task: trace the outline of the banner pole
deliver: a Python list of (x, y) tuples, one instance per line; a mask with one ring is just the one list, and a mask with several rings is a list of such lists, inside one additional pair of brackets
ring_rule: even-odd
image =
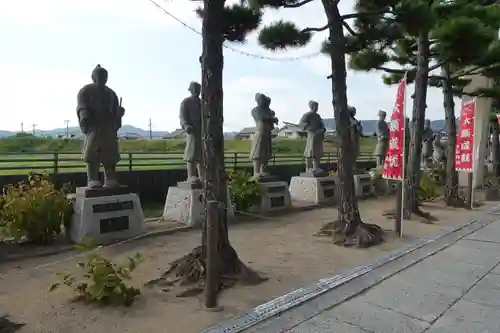
[(407, 93), (407, 74), (406, 71), (403, 78), (405, 82), (404, 97), (403, 118), (403, 132), (402, 139), (403, 137), (402, 156), (402, 169), (401, 192), (401, 208), (400, 213), (401, 219), (400, 224), (399, 237), (402, 238), (403, 236), (403, 231), (402, 222), (404, 218), (404, 214), (405, 188), (404, 184), (405, 182), (405, 171), (406, 165), (405, 161), (406, 147), (406, 115)]

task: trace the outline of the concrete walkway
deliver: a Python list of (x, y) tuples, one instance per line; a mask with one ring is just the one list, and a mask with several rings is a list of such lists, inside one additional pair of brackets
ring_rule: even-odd
[(489, 214), (467, 227), (406, 255), (401, 259), (368, 273), (314, 299), (261, 323), (243, 332), (274, 333), (278, 332), (301, 333), (390, 333), (395, 332), (414, 333), (500, 333), (500, 212), (496, 211)]

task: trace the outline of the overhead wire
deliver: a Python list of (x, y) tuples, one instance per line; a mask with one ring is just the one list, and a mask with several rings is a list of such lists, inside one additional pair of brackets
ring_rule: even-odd
[[(322, 54), (320, 51), (306, 55), (301, 56), (287, 57), (278, 57), (278, 58), (261, 55), (256, 54), (237, 49), (231, 46), (226, 43), (223, 43), (223, 47), (229, 50), (242, 55), (254, 58), (263, 60), (288, 62), (295, 61), (306, 60), (314, 58)], [(158, 2), (154, 0), (148, 0), (166, 15), (179, 23), (186, 28), (202, 37), (202, 33), (179, 18), (158, 4)]]

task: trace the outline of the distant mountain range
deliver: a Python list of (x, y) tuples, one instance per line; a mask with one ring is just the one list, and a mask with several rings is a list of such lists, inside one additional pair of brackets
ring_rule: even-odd
[[(123, 136), (144, 137), (149, 138), (150, 134), (149, 130), (145, 130), (134, 126), (128, 125), (124, 125), (118, 132), (119, 136)], [(37, 130), (36, 135), (51, 136), (66, 135), (66, 128), (56, 128), (49, 130)], [(69, 127), (68, 131), (70, 135), (81, 136), (81, 131), (79, 127)], [(151, 135), (155, 138), (163, 137), (169, 133), (166, 131), (152, 131)], [(18, 132), (0, 130), (0, 137), (5, 137), (14, 135)], [(28, 134), (32, 132), (27, 131)]]
[[(376, 132), (377, 122), (379, 120), (361, 120), (361, 124), (363, 128), (363, 131), (364, 135), (371, 135)], [(444, 118), (439, 120), (435, 120), (431, 121), (431, 127), (435, 132), (440, 131), (438, 132), (444, 131), (446, 130), (445, 126), (445, 122)], [(335, 120), (332, 118), (325, 118), (324, 121), (325, 127), (329, 129), (335, 129)]]
[[(149, 138), (150, 134), (149, 130), (145, 130), (131, 125), (125, 125), (117, 132), (121, 136), (126, 136), (142, 138)], [(376, 130), (377, 120), (360, 120), (363, 127), (363, 131), (365, 135), (372, 135)], [(51, 130), (37, 131), (37, 135), (51, 136), (66, 135), (66, 128), (57, 128)], [(445, 129), (445, 120), (435, 120), (431, 122), (431, 126), (434, 131), (441, 131)], [(332, 118), (324, 118), (325, 127), (331, 129), (335, 129), (335, 120)], [(79, 127), (69, 127), (69, 135), (81, 136), (81, 132)], [(170, 132), (164, 131), (152, 131), (153, 138), (160, 138), (165, 136)], [(8, 137), (16, 134), (18, 132), (10, 131), (0, 130), (0, 137)], [(239, 132), (227, 132), (225, 134), (226, 138), (232, 138)]]

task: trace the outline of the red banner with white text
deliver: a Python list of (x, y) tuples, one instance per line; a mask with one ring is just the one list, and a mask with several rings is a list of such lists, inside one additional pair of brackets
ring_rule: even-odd
[(396, 100), (391, 117), (389, 131), (389, 148), (386, 156), (382, 173), (382, 177), (386, 179), (403, 180), (404, 174), (404, 159), (403, 155), (404, 153), (405, 133), (404, 135), (405, 127), (405, 106), (406, 84), (406, 76), (399, 82), (398, 86)]
[(476, 98), (466, 101), (462, 101), (459, 129), (457, 135), (457, 142), (455, 158), (455, 170), (459, 171), (472, 172), (473, 168), (474, 148), (474, 120), (476, 108)]

